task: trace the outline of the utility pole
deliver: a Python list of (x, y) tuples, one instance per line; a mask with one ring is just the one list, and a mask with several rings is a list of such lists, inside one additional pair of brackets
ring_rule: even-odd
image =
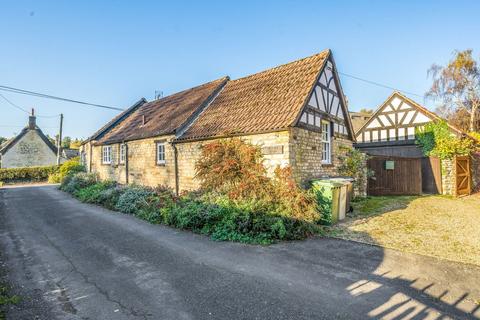
[(60, 165), (61, 153), (62, 138), (63, 120), (63, 114), (60, 114), (60, 122), (58, 139), (57, 144), (57, 165)]

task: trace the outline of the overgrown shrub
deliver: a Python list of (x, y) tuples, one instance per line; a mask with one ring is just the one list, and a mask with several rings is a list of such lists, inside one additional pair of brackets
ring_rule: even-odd
[(71, 175), (79, 172), (83, 172), (85, 171), (85, 167), (81, 164), (80, 163), (80, 157), (76, 157), (66, 161), (62, 164), (60, 166), (57, 172), (50, 174), (48, 178), (48, 182), (51, 183), (61, 183), (64, 178), (68, 175)]
[(353, 186), (356, 192), (361, 195), (365, 195), (366, 191), (367, 179), (375, 174), (373, 171), (367, 167), (368, 155), (360, 151), (360, 150), (349, 147), (343, 147), (341, 150), (342, 154), (338, 156), (339, 162), (340, 164), (338, 168), (338, 171), (340, 175), (354, 178)]
[(96, 174), (92, 173), (85, 173), (81, 172), (74, 175), (67, 175), (63, 180), (61, 184), (60, 189), (64, 191), (69, 193), (74, 194), (81, 189), (88, 187), (98, 182), (98, 178)]
[(314, 195), (300, 188), (293, 178), (291, 168), (276, 168), (273, 179), (267, 176), (267, 171), (263, 164), (263, 156), (259, 147), (235, 138), (236, 139), (221, 140), (203, 145), (201, 155), (196, 164), (196, 176), (201, 182), (202, 189), (227, 195), (232, 201), (247, 202), (266, 208), (265, 212), (272, 214), (313, 222), (320, 220), (320, 216)]
[(52, 174), (57, 172), (59, 168), (58, 166), (42, 166), (40, 167), (36, 167), (14, 168), (6, 168), (0, 169), (0, 181), (5, 183), (26, 182), (36, 182), (47, 181), (48, 177)]
[(303, 239), (308, 236), (319, 231), (316, 225), (305, 220), (289, 217), (285, 210), (277, 203), (260, 199), (232, 199), (228, 195), (215, 192), (193, 192), (185, 193), (179, 197), (175, 197), (171, 189), (164, 187), (151, 188), (135, 185), (122, 187), (111, 181), (98, 182), (95, 176), (90, 174), (81, 173), (74, 175), (70, 175), (65, 178), (61, 186), (62, 190), (69, 192), (82, 201), (96, 204), (130, 214), (154, 224), (166, 224), (175, 227), (209, 235), (215, 240), (227, 240), (254, 243), (267, 244), (279, 240), (286, 240)]
[(261, 150), (259, 147), (245, 142), (237, 138), (232, 139), (220, 140), (206, 144), (202, 146), (201, 156), (196, 163), (196, 177), (201, 181), (202, 187), (206, 190), (211, 190), (223, 193), (228, 193), (232, 197), (255, 198), (263, 196), (266, 191), (265, 187), (268, 183), (268, 179), (266, 176), (266, 170), (263, 164), (263, 158)]
[(84, 202), (96, 204), (104, 206), (110, 209), (114, 209), (116, 205), (121, 194), (121, 188), (117, 186), (116, 182), (112, 181), (102, 181), (104, 182), (99, 182), (80, 189), (73, 194), (82, 201)]
[(166, 223), (176, 227), (210, 235), (212, 239), (238, 241), (242, 242), (267, 244), (279, 240), (288, 240), (303, 239), (318, 231), (314, 224), (301, 220), (279, 215), (272, 214), (266, 206), (242, 201), (234, 201), (227, 196), (216, 194), (208, 193), (201, 196), (195, 195), (184, 195), (170, 212)]
[(153, 200), (154, 202), (155, 193), (152, 189), (136, 185), (129, 185), (124, 188), (115, 206), (117, 210), (124, 213), (133, 214), (137, 213), (141, 209), (147, 207)]

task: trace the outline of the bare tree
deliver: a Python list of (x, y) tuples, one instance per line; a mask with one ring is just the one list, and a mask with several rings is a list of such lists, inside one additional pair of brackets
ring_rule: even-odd
[(441, 100), (442, 104), (438, 109), (448, 118), (453, 115), (457, 116), (463, 113), (469, 117), (468, 124), (469, 131), (475, 131), (479, 130), (480, 89), (480, 69), (477, 62), (472, 56), (472, 50), (465, 50), (463, 51), (455, 51), (453, 59), (444, 67), (436, 64), (432, 65), (427, 74), (432, 77), (433, 83), (430, 89), (426, 94), (427, 97)]

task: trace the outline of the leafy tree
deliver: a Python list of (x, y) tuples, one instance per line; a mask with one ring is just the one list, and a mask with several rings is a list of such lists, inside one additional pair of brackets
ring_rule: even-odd
[(83, 142), (83, 140), (81, 139), (76, 138), (71, 142), (70, 147), (72, 149), (79, 149), (81, 145)]
[(70, 137), (67, 136), (63, 138), (62, 143), (62, 148), (70, 148), (72, 140), (71, 137)]
[(429, 69), (428, 74), (433, 78), (433, 83), (426, 95), (435, 99), (440, 99), (442, 103), (439, 109), (445, 115), (460, 115), (459, 110), (464, 110), (469, 117), (468, 126), (469, 131), (477, 131), (480, 129), (479, 125), (480, 93), (480, 69), (477, 62), (472, 55), (472, 50), (465, 50), (463, 51), (456, 51), (452, 60), (446, 66), (434, 65)]
[(0, 137), (0, 145), (1, 145), (8, 140), (6, 139), (8, 138), (3, 137)]

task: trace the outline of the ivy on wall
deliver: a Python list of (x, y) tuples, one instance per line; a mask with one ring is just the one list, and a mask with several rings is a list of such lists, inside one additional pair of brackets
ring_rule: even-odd
[(453, 134), (446, 121), (440, 121), (436, 122), (431, 122), (425, 125), (423, 129), (416, 130), (416, 142), (422, 149), (424, 156), (435, 156), (441, 159), (450, 159), (457, 155), (469, 155), (475, 150), (475, 146), (473, 140), (468, 138), (458, 137)]

